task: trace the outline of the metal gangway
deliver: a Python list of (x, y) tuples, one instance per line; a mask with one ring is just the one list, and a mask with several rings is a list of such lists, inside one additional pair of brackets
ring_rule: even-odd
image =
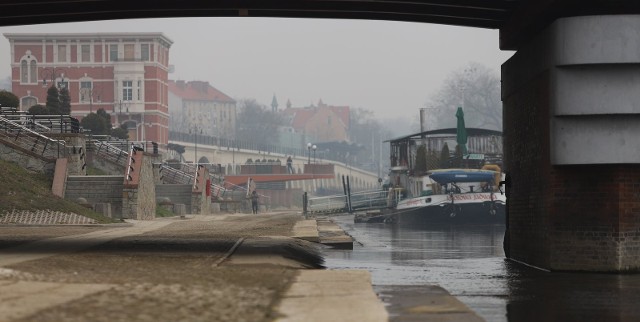
[(307, 214), (326, 214), (349, 213), (356, 211), (364, 211), (388, 208), (389, 201), (388, 200), (389, 191), (379, 190), (375, 190), (373, 191), (366, 191), (337, 195), (307, 198), (305, 210)]

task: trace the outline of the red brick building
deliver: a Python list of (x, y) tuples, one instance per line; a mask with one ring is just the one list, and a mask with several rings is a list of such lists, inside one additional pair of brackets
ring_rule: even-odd
[(3, 35), (10, 41), (12, 90), (20, 99), (20, 110), (27, 110), (33, 105), (46, 103), (46, 92), (53, 82), (59, 87), (66, 86), (70, 91), (72, 116), (80, 118), (101, 108), (112, 115), (114, 125), (127, 124), (130, 139), (138, 141), (144, 140), (158, 142), (162, 147), (168, 143), (168, 89), (169, 49), (173, 42), (162, 33), (69, 33), (47, 34), (23, 34), (7, 33)]

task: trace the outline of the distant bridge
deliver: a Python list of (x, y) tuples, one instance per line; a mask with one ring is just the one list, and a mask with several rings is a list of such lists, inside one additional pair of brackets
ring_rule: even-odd
[[(349, 176), (353, 191), (373, 190), (380, 186), (378, 175), (368, 171), (353, 167), (344, 163), (328, 160), (322, 160), (315, 158), (310, 158), (311, 165), (334, 164), (334, 175), (331, 179), (325, 176), (314, 179), (312, 175), (303, 179), (297, 176), (308, 176), (304, 170), (305, 165), (309, 163), (309, 156), (292, 156), (295, 173), (291, 178), (287, 178), (287, 188), (298, 188), (308, 192), (314, 194), (320, 189), (335, 190), (342, 190), (342, 176)], [(256, 160), (257, 159), (278, 160), (285, 166), (287, 154), (265, 152), (253, 150), (197, 143), (197, 152), (195, 143), (172, 140), (168, 142), (186, 147), (183, 156), (187, 162), (194, 161), (197, 153), (198, 163), (204, 163), (219, 164), (230, 179), (235, 176), (240, 176), (240, 165), (244, 165), (248, 159)]]

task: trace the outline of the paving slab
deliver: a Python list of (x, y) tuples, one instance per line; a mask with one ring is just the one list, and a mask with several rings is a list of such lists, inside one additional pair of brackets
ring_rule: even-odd
[(339, 225), (330, 220), (326, 219), (317, 219), (317, 223), (318, 227), (320, 243), (329, 246), (333, 248), (344, 249), (353, 249), (353, 238), (346, 233)]
[(320, 242), (317, 221), (314, 219), (310, 220), (300, 220), (294, 225), (292, 233), (293, 235), (292, 237), (309, 241), (314, 242)]
[(381, 293), (382, 300), (386, 302), (390, 296), (394, 300), (387, 307), (392, 320), (396, 322), (479, 322), (485, 321), (467, 306), (441, 287), (434, 285), (425, 285), (413, 286), (406, 285), (402, 286), (379, 286), (375, 289)]
[(321, 322), (362, 321), (379, 322), (388, 321), (388, 315), (383, 304), (372, 289), (370, 272), (362, 270), (305, 270), (300, 272), (296, 279), (284, 296), (276, 310), (282, 316), (275, 321), (284, 322), (302, 321), (309, 322)]
[(9, 281), (0, 281), (0, 321), (6, 321), (15, 320), (27, 317), (41, 310), (85, 297), (91, 294), (110, 289), (113, 285), (103, 284), (71, 284), (48, 282), (19, 281), (15, 282)]

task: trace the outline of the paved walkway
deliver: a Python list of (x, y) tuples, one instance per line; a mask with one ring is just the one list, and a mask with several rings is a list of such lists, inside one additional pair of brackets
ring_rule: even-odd
[(118, 238), (129, 236), (142, 234), (146, 232), (155, 230), (170, 224), (170, 221), (133, 221), (134, 225), (127, 227), (122, 227), (115, 229), (102, 230), (83, 234), (59, 237), (41, 240), (18, 246), (5, 250), (0, 258), (0, 267), (7, 266), (27, 261), (35, 260), (66, 253), (74, 252), (89, 248), (109, 241)]
[[(304, 220), (294, 213), (246, 215), (187, 216), (185, 220), (174, 218), (161, 218), (151, 221), (130, 221), (130, 225), (103, 229), (87, 233), (43, 239), (0, 250), (0, 321), (24, 320), (109, 321), (126, 321), (131, 320), (156, 322), (180, 320), (199, 321), (308, 321), (312, 322), (369, 321), (375, 322), (390, 320), (382, 300), (373, 291), (369, 272), (362, 270), (332, 270), (316, 269), (322, 262), (320, 251), (322, 239), (338, 234), (335, 224), (331, 225), (328, 221)], [(400, 321), (482, 321), (474, 313), (444, 290), (437, 288), (429, 298), (418, 298), (403, 290), (396, 296), (406, 296), (403, 318), (393, 318)], [(122, 306), (122, 298), (127, 298), (128, 304)], [(57, 230), (65, 226), (55, 225)]]
[(355, 321), (382, 322), (388, 320), (388, 315), (383, 304), (373, 290), (369, 272), (362, 270), (302, 270), (290, 288), (285, 294), (277, 310), (285, 316), (275, 321), (282, 322), (295, 322), (299, 321), (312, 322), (348, 322)]

